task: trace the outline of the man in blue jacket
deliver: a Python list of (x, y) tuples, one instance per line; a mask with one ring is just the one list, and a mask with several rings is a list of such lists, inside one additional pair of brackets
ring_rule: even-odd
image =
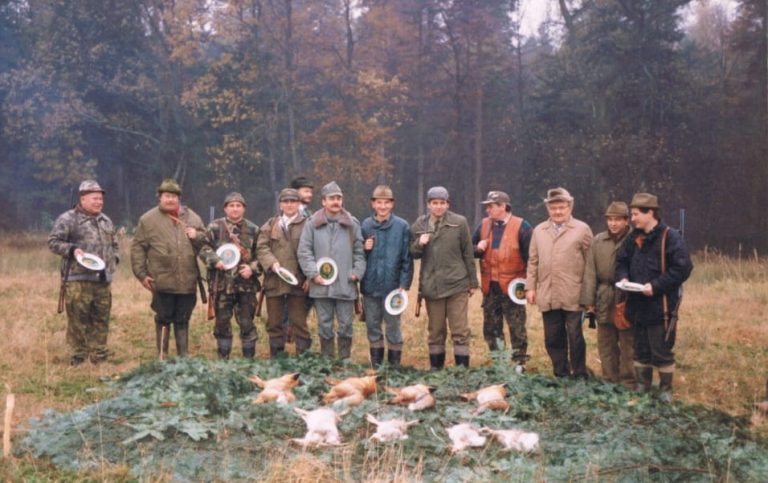
[(658, 200), (656, 196), (646, 193), (636, 193), (630, 205), (631, 221), (635, 230), (628, 235), (616, 259), (615, 280), (621, 282), (634, 282), (642, 285), (642, 292), (628, 292), (625, 316), (633, 324), (635, 332), (634, 361), (638, 392), (648, 392), (651, 388), (654, 366), (659, 371), (661, 401), (670, 402), (672, 398), (672, 382), (675, 365), (674, 355), (672, 350), (675, 342), (677, 312), (682, 295), (681, 286), (690, 276), (693, 266), (686, 245), (680, 233), (664, 224), (660, 218)]
[(361, 291), (364, 297), (365, 318), (370, 349), (371, 366), (377, 369), (383, 362), (385, 346), (382, 330), (382, 321), (386, 324), (387, 358), (390, 367), (396, 367), (400, 365), (403, 343), (400, 324), (400, 316), (388, 313), (384, 305), (385, 299), (392, 290), (408, 291), (411, 285), (413, 276), (413, 262), (409, 251), (410, 235), (410, 226), (406, 221), (392, 213), (395, 201), (392, 190), (388, 186), (380, 185), (374, 189), (371, 199), (374, 214), (363, 221), (362, 228), (366, 258), (366, 271), (361, 283)]

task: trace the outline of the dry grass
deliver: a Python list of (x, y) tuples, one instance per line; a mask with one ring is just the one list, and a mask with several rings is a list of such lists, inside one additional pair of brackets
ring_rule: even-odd
[[(0, 385), (16, 394), (16, 409), (13, 420), (16, 434), (24, 431), (27, 420), (47, 408), (71, 409), (100, 399), (100, 380), (117, 375), (155, 358), (153, 318), (149, 306), (150, 296), (130, 274), (126, 240), (122, 245), (123, 260), (113, 286), (113, 306), (109, 344), (114, 353), (109, 362), (96, 366), (89, 364), (70, 369), (64, 335), (67, 318), (56, 314), (58, 286), (57, 258), (47, 251), (44, 235), (25, 235), (0, 237), (0, 292), (2, 296), (0, 307)], [(708, 251), (696, 257), (694, 275), (686, 285), (676, 348), (678, 371), (676, 376), (675, 395), (680, 400), (699, 403), (735, 414), (752, 416), (758, 431), (766, 431), (768, 423), (752, 411), (753, 404), (764, 397), (768, 356), (768, 326), (763, 319), (768, 311), (768, 260), (755, 256), (733, 259)], [(272, 459), (274, 481), (323, 481), (328, 479), (330, 469), (308, 452), (299, 464), (280, 455)], [(417, 321), (410, 306), (402, 318), (405, 341), (403, 364), (426, 368), (426, 309)], [(373, 481), (388, 480), (419, 480), (419, 471), (399, 465), (401, 459), (393, 452), (369, 465), (366, 479)], [(529, 371), (550, 374), (550, 365), (544, 349), (541, 317), (535, 309), (529, 310), (528, 331), (531, 356)], [(193, 316), (191, 328), (191, 354), (212, 358), (215, 350), (211, 324), (205, 318), (205, 307), (199, 304)], [(482, 336), (481, 295), (477, 294), (470, 301), (472, 366), (490, 362)], [(16, 476), (32, 471), (37, 480), (60, 479), (27, 457), (3, 463), (0, 473)], [(367, 361), (368, 353), (364, 324), (356, 323), (353, 359), (359, 362)], [(588, 366), (598, 375), (599, 371), (594, 331), (585, 328), (588, 344)], [(95, 480), (118, 480), (125, 478), (125, 469), (117, 467), (86, 477)], [(268, 356), (264, 325), (260, 324), (259, 358)], [(338, 461), (341, 469), (350, 462)]]

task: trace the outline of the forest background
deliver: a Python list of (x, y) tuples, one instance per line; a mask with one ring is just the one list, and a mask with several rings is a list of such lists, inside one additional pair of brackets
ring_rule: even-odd
[(400, 215), (410, 220), (423, 210), (425, 189), (442, 183), (451, 191), (453, 209), (479, 222), (481, 201), (490, 188), (510, 192), (516, 212), (536, 222), (546, 216), (540, 202), (547, 188), (564, 185), (576, 196), (576, 215), (598, 227), (606, 204), (641, 190), (659, 194), (669, 224), (680, 226), (679, 209), (686, 211), (685, 234), (692, 247), (715, 246), (725, 251), (768, 249), (768, 189), (768, 1), (756, 0), (535, 0), (549, 5), (549, 16), (532, 35), (523, 35), (524, 10), (517, 0), (0, 0), (0, 230), (47, 229), (56, 215), (68, 207), (72, 189), (85, 177), (96, 177), (107, 191), (106, 213), (129, 229), (142, 212), (155, 204), (155, 189), (163, 177), (175, 177), (183, 184), (185, 201), (205, 218), (229, 190), (242, 191), (249, 203), (248, 217), (261, 224), (274, 210), (274, 195), (296, 175), (308, 176), (318, 186), (335, 178), (345, 191), (347, 208), (364, 216), (371, 187), (381, 182), (393, 185)]

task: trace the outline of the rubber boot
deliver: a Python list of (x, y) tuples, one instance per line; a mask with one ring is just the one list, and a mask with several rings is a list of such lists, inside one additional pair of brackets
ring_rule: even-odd
[(231, 351), (232, 345), (232, 338), (216, 338), (217, 346), (217, 352), (219, 359), (225, 360), (229, 359)]
[(348, 360), (351, 358), (351, 354), (352, 338), (350, 337), (346, 337), (338, 336), (338, 353), (339, 359), (344, 360)]
[(395, 350), (389, 349), (387, 354), (387, 358), (390, 368), (399, 368), (401, 364), (401, 360), (402, 350)]
[(446, 353), (441, 353), (439, 354), (429, 354), (430, 364), (430, 372), (436, 372), (444, 368)]
[[(169, 325), (165, 325), (156, 322), (155, 326), (156, 328), (156, 344), (158, 356), (160, 356), (161, 352), (161, 343), (162, 345), (162, 354), (164, 355), (164, 359), (168, 357), (169, 342), (171, 327), (169, 323)], [(163, 327), (165, 327), (165, 331), (163, 333)]]
[(179, 357), (187, 357), (188, 351), (188, 325), (180, 325), (174, 324), (174, 333), (176, 345), (177, 355)]
[(269, 340), (270, 354), (270, 358), (272, 359), (276, 358), (279, 354), (285, 350), (285, 337), (270, 337)]
[(311, 346), (312, 340), (307, 338), (296, 336), (294, 340), (295, 340), (296, 355), (300, 355), (309, 350)]
[(320, 340), (320, 345), (321, 353), (326, 356), (330, 358), (335, 358), (335, 341), (333, 338), (329, 339), (325, 339), (321, 337)]
[(256, 340), (243, 342), (242, 347), (242, 354), (244, 358), (249, 359), (254, 359), (256, 351)]
[(649, 366), (650, 367), (635, 367), (635, 372), (636, 380), (635, 391), (639, 393), (648, 393), (651, 389), (653, 372), (653, 368)]
[(385, 349), (382, 347), (372, 347), (369, 349), (370, 355), (370, 361), (372, 369), (378, 369), (383, 362)]
[(461, 365), (468, 369), (469, 365), (469, 355), (454, 355), (455, 360), (455, 364), (457, 367)]
[(486, 342), (490, 351), (497, 351), (499, 348), (498, 343), (496, 338), (486, 338)]
[(659, 398), (662, 402), (667, 403), (671, 403), (673, 399), (672, 394), (672, 388), (673, 372), (660, 372), (659, 375), (660, 379), (659, 390)]

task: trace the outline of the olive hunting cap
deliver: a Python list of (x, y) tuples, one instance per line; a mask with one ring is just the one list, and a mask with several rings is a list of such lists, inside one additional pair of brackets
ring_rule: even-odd
[(300, 201), (299, 193), (296, 189), (290, 188), (285, 188), (280, 191), (279, 197), (279, 202), (290, 201)]
[(177, 195), (181, 196), (182, 192), (181, 188), (177, 181), (171, 178), (165, 178), (157, 189), (158, 195), (164, 192), (177, 194)]
[(84, 180), (79, 186), (78, 190), (80, 195), (82, 195), (93, 192), (97, 192), (106, 193), (100, 186), (97, 181), (93, 180)]
[(566, 189), (561, 187), (550, 189), (547, 192), (547, 198), (543, 200), (546, 203), (559, 202), (563, 202), (571, 203), (575, 200)]
[(429, 189), (427, 193), (427, 201), (430, 201), (436, 199), (448, 201), (449, 199), (449, 194), (448, 190), (444, 187), (440, 186), (434, 186)]
[(506, 192), (500, 191), (489, 191), (487, 195), (487, 199), (480, 204), (486, 205), (489, 204), (494, 203), (510, 205), (511, 203), (510, 198)]
[(247, 206), (247, 202), (246, 204), (244, 197), (238, 192), (231, 192), (225, 197), (223, 205), (225, 208), (229, 203), (234, 202), (240, 202), (243, 206)]
[(635, 193), (630, 204), (630, 208), (657, 209), (659, 209), (658, 200), (657, 196), (647, 193)]
[(629, 218), (629, 212), (626, 202), (615, 201), (610, 204), (606, 210), (605, 215), (607, 217), (613, 216), (618, 217), (622, 217)]
[(321, 188), (321, 197), (335, 196), (335, 195), (339, 196), (343, 196), (342, 190), (339, 186), (335, 181), (332, 181)]
[(303, 187), (314, 188), (314, 185), (305, 177), (301, 176), (292, 180), (291, 185), (290, 187), (297, 190)]
[(386, 199), (394, 201), (394, 196), (392, 191), (390, 187), (385, 185), (376, 186), (372, 193), (371, 200), (382, 199)]

